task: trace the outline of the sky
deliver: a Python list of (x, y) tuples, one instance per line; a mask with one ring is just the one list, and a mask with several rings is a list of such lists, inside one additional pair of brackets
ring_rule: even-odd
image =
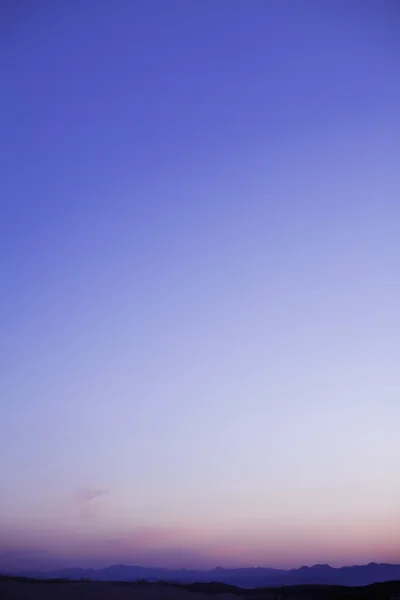
[(0, 7), (0, 568), (103, 566), (114, 563), (201, 568), (247, 566), (293, 567), (320, 562), (336, 565), (370, 562), (400, 562), (400, 274), (400, 11), (392, 0), (117, 0), (47, 1), (5, 0)]

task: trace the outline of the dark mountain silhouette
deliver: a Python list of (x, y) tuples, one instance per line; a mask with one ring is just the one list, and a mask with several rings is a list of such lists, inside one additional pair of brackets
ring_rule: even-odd
[(243, 568), (231, 569), (217, 568), (212, 570), (204, 571), (181, 569), (166, 569), (136, 566), (120, 565), (115, 565), (102, 569), (92, 569), (72, 568), (49, 572), (29, 571), (19, 572), (18, 575), (37, 578), (67, 578), (76, 580), (87, 578), (96, 581), (134, 581), (140, 579), (145, 579), (149, 581), (165, 581), (185, 583), (206, 582), (217, 582), (247, 588), (253, 588), (267, 586), (275, 586), (307, 584), (341, 585), (348, 586), (362, 586), (374, 583), (395, 580), (400, 580), (400, 565), (370, 563), (365, 565), (334, 568), (328, 565), (317, 565), (288, 570), (265, 568)]

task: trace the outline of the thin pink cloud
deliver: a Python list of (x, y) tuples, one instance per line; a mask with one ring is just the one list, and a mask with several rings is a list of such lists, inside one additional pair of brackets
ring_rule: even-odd
[(182, 530), (178, 528), (156, 527), (137, 527), (129, 531), (124, 535), (109, 539), (106, 541), (111, 544), (118, 544), (123, 545), (127, 548), (136, 548), (141, 549), (145, 548), (158, 547), (180, 541), (182, 537)]

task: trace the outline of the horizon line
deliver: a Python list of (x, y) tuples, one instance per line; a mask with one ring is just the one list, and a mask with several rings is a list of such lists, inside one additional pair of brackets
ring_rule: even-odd
[(34, 569), (26, 569), (20, 568), (19, 572), (40, 572), (49, 573), (62, 571), (79, 570), (86, 571), (90, 570), (95, 571), (100, 571), (116, 567), (138, 568), (141, 569), (169, 571), (179, 571), (211, 572), (217, 570), (229, 571), (248, 570), (253, 570), (292, 571), (297, 571), (301, 569), (311, 569), (317, 567), (327, 567), (334, 570), (338, 570), (346, 568), (366, 567), (375, 566), (396, 566), (400, 567), (400, 563), (391, 563), (370, 561), (369, 563), (353, 564), (346, 564), (339, 566), (333, 566), (328, 563), (314, 563), (310, 565), (302, 565), (298, 567), (280, 567), (260, 566), (226, 567), (217, 566), (208, 568), (167, 567), (158, 566), (148, 566), (136, 564), (118, 563), (112, 563), (103, 567), (84, 567), (80, 566), (70, 567), (63, 567), (52, 569), (46, 569), (42, 568)]

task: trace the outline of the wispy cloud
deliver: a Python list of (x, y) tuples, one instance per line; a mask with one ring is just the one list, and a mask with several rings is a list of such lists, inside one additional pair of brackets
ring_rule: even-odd
[(95, 501), (99, 498), (109, 493), (109, 490), (105, 489), (96, 488), (88, 487), (79, 488), (76, 492), (76, 498), (78, 505), (78, 512), (80, 517), (86, 519), (91, 519), (96, 517), (98, 513), (98, 508)]

